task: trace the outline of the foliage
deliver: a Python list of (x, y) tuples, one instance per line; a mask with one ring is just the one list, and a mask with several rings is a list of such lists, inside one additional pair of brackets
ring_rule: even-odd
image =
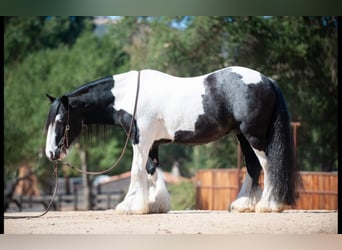
[(196, 205), (196, 200), (195, 196), (196, 192), (195, 187), (193, 182), (181, 182), (183, 183), (175, 184), (169, 184), (168, 187), (171, 197), (171, 210), (179, 210), (194, 209)]
[[(104, 76), (113, 74), (117, 70), (126, 71), (125, 63), (128, 58), (124, 52), (116, 46), (118, 44), (108, 35), (100, 38), (93, 35), (92, 31), (85, 28), (75, 39), (74, 45), (66, 46), (64, 42), (60, 42), (56, 48), (48, 48), (49, 46), (44, 47), (36, 51), (29, 53), (18, 64), (16, 56), (11, 62), (5, 65), (5, 127), (6, 131), (5, 136), (5, 146), (4, 151), (6, 171), (10, 172), (11, 168), (21, 162), (28, 161), (35, 161), (37, 152), (43, 147), (44, 139), (43, 130), (44, 124), (49, 107), (49, 103), (46, 97), (46, 93), (57, 96), (68, 92), (84, 83)], [(112, 147), (114, 142), (108, 142), (103, 146), (108, 152), (107, 148)], [(13, 29), (12, 25), (18, 28), (14, 20), (5, 31)], [(31, 18), (27, 18), (27, 22), (31, 22)], [(121, 140), (120, 136), (115, 135), (116, 138)], [(106, 162), (107, 167), (112, 162)], [(127, 170), (130, 166), (126, 164)], [(51, 22), (48, 19), (44, 22)], [(93, 163), (95, 167), (98, 164)]]
[[(337, 18), (331, 17), (202, 17), (125, 17), (114, 25), (108, 25), (105, 33), (99, 37), (94, 31), (93, 17), (5, 17), (4, 116), (4, 146), (5, 174), (10, 175), (18, 164), (25, 162), (35, 163), (38, 152), (44, 151), (44, 135), (42, 130), (49, 107), (46, 93), (56, 96), (66, 93), (86, 82), (105, 76), (134, 69), (152, 68), (180, 76), (191, 76), (203, 74), (231, 65), (240, 65), (254, 68), (277, 80), (284, 93), (293, 120), (301, 122), (298, 132), (298, 164), (302, 170), (337, 170), (337, 47)], [(190, 176), (199, 168), (236, 167), (236, 139), (231, 135), (219, 141), (197, 147), (187, 147), (176, 145), (161, 146), (160, 153), (162, 167), (168, 170), (175, 161), (180, 162), (180, 169), (183, 175)], [(86, 147), (81, 143), (81, 149), (88, 152), (88, 164), (92, 170), (106, 168), (112, 164), (121, 151), (125, 136), (120, 129), (112, 129), (112, 140), (104, 140)], [(117, 172), (127, 171), (130, 167), (131, 147)], [(76, 147), (70, 157), (73, 162), (80, 162)], [(48, 164), (44, 156), (43, 163)]]
[(74, 44), (79, 34), (85, 30), (91, 31), (93, 27), (91, 22), (92, 18), (90, 17), (46, 17), (5, 17), (5, 64), (21, 61), (29, 54), (42, 49), (59, 47), (61, 44), (69, 46)]
[(232, 30), (240, 37), (238, 53), (236, 57), (236, 63), (249, 66), (257, 69), (271, 76), (278, 81), (285, 94), (292, 119), (301, 122), (298, 132), (298, 164), (302, 170), (337, 170), (337, 137), (336, 133), (337, 117), (337, 19), (333, 17), (274, 17), (267, 19), (249, 17), (235, 20), (240, 26), (238, 30)]

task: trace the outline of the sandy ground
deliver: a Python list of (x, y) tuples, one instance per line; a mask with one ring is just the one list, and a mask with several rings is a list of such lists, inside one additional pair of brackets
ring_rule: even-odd
[[(5, 219), (4, 224), (4, 233), (7, 234), (245, 234), (243, 233), (255, 234), (337, 234), (337, 211), (314, 210), (316, 211), (291, 210), (287, 210), (282, 213), (231, 213), (224, 211), (205, 211), (201, 210), (179, 211), (172, 211), (166, 214), (130, 215), (120, 215), (111, 210), (103, 211), (61, 211), (57, 212), (53, 211), (49, 212), (44, 216), (39, 218), (21, 219)], [(22, 213), (6, 213), (5, 216), (10, 215), (23, 215)], [(24, 214), (31, 215), (37, 215), (37, 213), (30, 212)]]

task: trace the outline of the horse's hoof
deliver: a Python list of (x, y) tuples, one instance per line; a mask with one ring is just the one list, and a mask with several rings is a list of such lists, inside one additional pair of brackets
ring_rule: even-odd
[(228, 211), (233, 212), (240, 212), (238, 213), (247, 212), (254, 212), (255, 210), (255, 201), (254, 203), (247, 197), (241, 197), (239, 198), (233, 202), (231, 204), (228, 209)]
[(125, 200), (118, 204), (115, 208), (115, 213), (120, 214), (127, 214), (125, 215), (132, 214), (130, 215), (137, 214), (147, 214), (148, 212), (148, 207), (138, 206), (137, 207), (137, 203), (134, 203), (132, 199), (127, 199), (129, 200)]
[(262, 200), (256, 205), (255, 210), (256, 212), (261, 213), (266, 213), (275, 212), (279, 213), (283, 211), (285, 207), (284, 204), (280, 203), (277, 203), (273, 201), (264, 201)]

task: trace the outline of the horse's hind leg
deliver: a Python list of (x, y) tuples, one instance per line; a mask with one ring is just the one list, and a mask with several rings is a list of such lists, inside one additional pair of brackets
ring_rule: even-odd
[(262, 192), (262, 196), (255, 206), (255, 212), (281, 212), (284, 208), (284, 204), (278, 201), (277, 196), (276, 198), (275, 193), (276, 187), (274, 181), (272, 182), (273, 175), (278, 174), (282, 174), (271, 170), (269, 163), (269, 159), (265, 152), (262, 148), (265, 148), (259, 137), (248, 135), (244, 138), (246, 138), (250, 144), (255, 156), (257, 157), (258, 161), (261, 166), (263, 170), (264, 176), (264, 187)]
[(243, 134), (238, 134), (237, 137), (240, 143), (240, 146), (244, 155), (247, 168), (247, 172), (242, 186), (237, 198), (234, 202), (231, 203), (229, 210), (233, 212), (251, 212), (255, 211), (255, 207), (261, 196), (261, 190), (258, 182), (261, 169), (261, 167), (257, 157), (254, 152), (250, 145), (246, 139)]
[(253, 149), (257, 156), (262, 166), (264, 173), (264, 188), (261, 199), (260, 200), (257, 204), (255, 208), (256, 213), (257, 212), (281, 212), (284, 210), (285, 206), (284, 204), (276, 200), (274, 196), (274, 190), (275, 188), (271, 181), (272, 176), (270, 176), (271, 173), (266, 155), (264, 151), (260, 151), (256, 149), (253, 148)]

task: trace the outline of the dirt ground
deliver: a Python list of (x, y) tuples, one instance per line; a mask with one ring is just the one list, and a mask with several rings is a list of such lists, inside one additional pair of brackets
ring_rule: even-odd
[[(103, 211), (53, 211), (49, 212), (44, 216), (39, 218), (21, 219), (5, 219), (4, 224), (4, 233), (7, 234), (245, 234), (243, 233), (253, 234), (337, 234), (337, 211), (315, 210), (306, 211), (300, 210), (287, 210), (282, 213), (230, 213), (226, 211), (206, 211), (200, 210), (178, 211), (171, 211), (166, 214), (130, 215), (120, 215), (111, 210)], [(25, 213), (6, 213), (5, 216), (10, 215), (22, 215)], [(24, 215), (37, 215), (37, 213), (29, 212)]]

